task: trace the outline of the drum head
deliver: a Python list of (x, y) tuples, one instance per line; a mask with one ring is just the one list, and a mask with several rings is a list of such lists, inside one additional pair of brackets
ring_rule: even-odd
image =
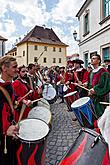
[(19, 134), (17, 135), (19, 139), (21, 139), (23, 141), (32, 142), (39, 141), (43, 139), (48, 135), (49, 131), (49, 126), (43, 121), (39, 119), (27, 119), (20, 121), (19, 126)]
[(40, 98), (42, 99), (38, 101), (38, 106), (45, 107), (50, 110), (50, 105), (46, 99), (42, 98)]
[(50, 110), (45, 107), (35, 106), (37, 107), (32, 108), (32, 109), (28, 114), (28, 118), (36, 118), (40, 119), (44, 121), (48, 124), (50, 123), (52, 115), (51, 114)]
[(50, 85), (45, 85), (45, 87), (42, 94), (44, 99), (49, 100), (53, 100), (51, 99), (55, 98), (56, 94), (56, 90), (49, 84)]
[(64, 95), (64, 98), (67, 97), (71, 96), (77, 93), (77, 91), (73, 91), (75, 92), (66, 93), (68, 94)]
[(73, 102), (71, 106), (73, 108), (77, 108), (82, 106), (86, 104), (90, 99), (89, 97), (85, 97), (81, 98)]

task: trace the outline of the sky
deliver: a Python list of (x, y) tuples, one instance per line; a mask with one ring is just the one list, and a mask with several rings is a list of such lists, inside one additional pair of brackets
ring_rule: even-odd
[(15, 43), (19, 41), (19, 38), (23, 38), (35, 25), (41, 26), (44, 25), (48, 28), (52, 28), (56, 34), (60, 39), (63, 42), (69, 46), (67, 49), (67, 55), (71, 55), (79, 52), (78, 46), (78, 42), (74, 41), (73, 34), (74, 30), (79, 31), (79, 23), (77, 17), (76, 19), (76, 15), (79, 10), (83, 4), (85, 0), (0, 0), (0, 35), (8, 39), (6, 43), (6, 52), (10, 50), (13, 46)]

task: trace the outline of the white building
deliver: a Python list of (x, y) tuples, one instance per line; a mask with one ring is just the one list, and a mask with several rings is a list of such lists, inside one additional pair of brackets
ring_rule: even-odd
[(79, 44), (79, 49), (81, 58), (85, 61), (85, 66), (86, 66), (90, 58), (91, 53), (95, 52), (101, 55), (102, 59), (102, 60), (110, 58), (110, 0), (86, 0), (82, 7), (80, 9), (76, 16), (78, 17), (79, 23), (79, 33), (80, 37)]

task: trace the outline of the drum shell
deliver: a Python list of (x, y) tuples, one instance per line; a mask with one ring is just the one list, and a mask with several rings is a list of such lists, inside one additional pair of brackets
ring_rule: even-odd
[[(82, 129), (79, 134), (79, 135), (76, 140), (74, 144), (72, 145), (70, 149), (66, 154), (66, 155), (62, 160), (59, 165), (109, 165), (110, 163), (108, 148), (108, 146), (104, 139), (103, 139), (101, 135), (97, 134), (95, 131), (88, 129)], [(93, 148), (92, 146), (94, 142), (94, 141), (99, 135), (100, 137), (97, 143), (96, 143)]]
[[(29, 119), (31, 118), (23, 120), (20, 122), (22, 123), (26, 121), (30, 121), (32, 120), (37, 121), (41, 121), (40, 124), (42, 124), (47, 125), (48, 130), (46, 134), (45, 132), (43, 137), (41, 133), (43, 129), (42, 128), (44, 127), (41, 127), (41, 131), (39, 135), (42, 137), (36, 140), (35, 138), (31, 139), (27, 137), (30, 140), (27, 140), (25, 134), (24, 135), (22, 133), (16, 136), (18, 136), (19, 145), (16, 153), (17, 163), (19, 165), (34, 165), (38, 164), (40, 165), (44, 165), (45, 159), (46, 150), (46, 146), (47, 136), (49, 135), (50, 129), (47, 124), (46, 122), (40, 119)], [(38, 125), (37, 128), (35, 126), (34, 128), (39, 129)], [(25, 129), (29, 126), (26, 127), (22, 129)], [(23, 136), (25, 137), (23, 139), (22, 135)], [(28, 124), (31, 125), (31, 123)], [(34, 127), (30, 127), (32, 128)], [(44, 128), (45, 130), (45, 127)], [(39, 131), (38, 132), (39, 134)], [(28, 133), (29, 135), (29, 132)]]
[[(94, 128), (94, 122), (97, 118), (94, 107), (93, 103), (91, 99), (89, 99), (89, 101), (85, 104), (78, 107), (73, 107), (71, 104), (71, 108), (77, 118), (79, 122), (82, 127), (93, 128)], [(80, 99), (81, 101), (81, 98)]]
[(46, 138), (45, 138), (41, 140), (33, 143), (23, 141), (19, 141), (19, 147), (16, 154), (17, 160), (17, 164), (20, 165), (34, 165), (38, 164), (40, 165), (44, 165), (45, 161), (46, 149)]

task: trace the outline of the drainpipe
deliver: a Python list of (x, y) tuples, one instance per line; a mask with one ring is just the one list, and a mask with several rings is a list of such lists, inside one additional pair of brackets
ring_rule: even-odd
[(27, 42), (27, 66), (28, 64), (28, 40)]

